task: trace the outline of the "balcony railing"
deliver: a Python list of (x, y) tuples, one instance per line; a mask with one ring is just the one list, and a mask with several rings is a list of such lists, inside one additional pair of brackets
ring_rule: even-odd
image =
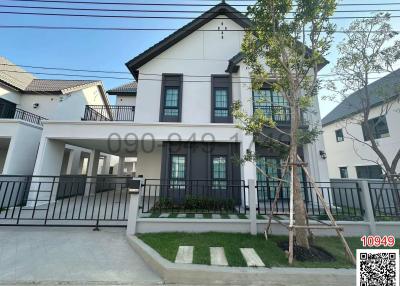
[(9, 112), (5, 115), (1, 116), (0, 118), (17, 119), (18, 119), (31, 123), (42, 126), (42, 121), (47, 119), (45, 118), (30, 112), (17, 108), (16, 107), (13, 111)]
[(88, 121), (134, 121), (135, 113), (135, 106), (131, 106), (109, 105), (86, 105), (85, 112), (83, 120)]
[[(262, 111), (268, 118), (272, 118), (278, 125), (290, 125), (291, 123), (291, 112), (289, 107), (277, 106), (255, 106), (254, 109), (258, 109)], [(301, 112), (301, 125), (307, 125), (307, 121), (305, 118), (305, 114)]]

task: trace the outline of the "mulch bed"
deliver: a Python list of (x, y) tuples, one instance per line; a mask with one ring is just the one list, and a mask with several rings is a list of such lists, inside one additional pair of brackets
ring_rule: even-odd
[[(327, 262), (331, 262), (336, 261), (336, 258), (328, 252), (321, 248), (317, 246), (314, 246), (310, 245), (310, 249), (307, 249), (303, 247), (295, 245), (294, 243), (294, 259), (298, 260), (299, 261), (308, 261)], [(283, 241), (278, 243), (278, 245), (282, 250), (287, 251), (288, 251), (289, 247), (289, 243), (287, 241)]]

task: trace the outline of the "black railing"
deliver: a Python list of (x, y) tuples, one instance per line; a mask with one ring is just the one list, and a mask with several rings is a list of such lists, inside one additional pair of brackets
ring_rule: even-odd
[(128, 193), (127, 189), (128, 177), (105, 176), (90, 177), (82, 176), (58, 176), (54, 177), (48, 176), (39, 177), (33, 176), (0, 176), (0, 225), (70, 225), (83, 226), (103, 224), (113, 226), (126, 225), (128, 213)]
[(248, 206), (247, 189), (243, 181), (227, 181), (195, 180), (182, 180), (176, 181), (158, 180), (146, 179), (142, 188), (142, 194), (140, 203), (140, 209), (142, 213), (152, 213), (154, 214), (166, 212), (171, 213), (184, 213), (188, 214), (192, 213), (203, 214), (207, 213), (220, 214), (246, 214)]
[[(361, 190), (357, 183), (322, 183), (317, 183), (328, 206), (330, 211), (337, 220), (363, 220), (364, 210), (361, 199)], [(258, 202), (258, 213), (264, 215), (270, 214), (279, 185), (279, 181), (258, 181), (256, 186)], [(310, 183), (301, 183), (301, 193), (306, 206), (307, 212), (309, 216), (319, 219), (328, 219), (324, 208), (322, 204), (317, 198)], [(278, 215), (288, 215), (290, 202), (289, 200), (290, 192), (289, 184), (284, 183), (281, 187), (279, 196), (274, 213)]]
[(1, 118), (15, 119), (18, 119), (31, 123), (42, 126), (42, 121), (47, 119), (38, 115), (32, 113), (18, 108), (15, 108), (13, 111), (13, 115), (12, 113), (7, 115), (7, 116)]
[(400, 220), (400, 189), (390, 186), (387, 184), (383, 186), (373, 186), (370, 182), (369, 189), (374, 215), (378, 220)]
[(135, 106), (130, 106), (108, 105), (87, 105), (85, 109), (83, 120), (88, 121), (134, 121), (135, 113)]
[[(268, 118), (272, 118), (272, 120), (278, 124), (283, 125), (290, 125), (291, 123), (291, 112), (289, 107), (277, 106), (255, 106), (254, 109), (258, 109), (262, 111), (265, 115)], [(305, 115), (302, 111), (301, 116), (301, 125), (307, 125), (307, 120), (305, 119)]]

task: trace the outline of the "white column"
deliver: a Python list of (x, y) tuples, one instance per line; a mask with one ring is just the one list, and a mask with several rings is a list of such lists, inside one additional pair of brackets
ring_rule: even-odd
[(257, 235), (257, 208), (256, 210), (257, 204), (257, 198), (255, 184), (255, 180), (250, 179), (249, 181), (248, 179), (249, 193), (249, 203), (250, 223), (250, 231), (252, 235)]
[(46, 138), (42, 138), (40, 144), (34, 170), (32, 182), (29, 193), (27, 205), (32, 206), (45, 203), (43, 200), (55, 201), (57, 188), (58, 188), (57, 180), (54, 178), (44, 178), (39, 176), (58, 176), (60, 175), (65, 146), (64, 142)]
[(87, 176), (90, 177), (87, 180), (85, 191), (85, 196), (89, 196), (91, 191), (93, 192), (94, 191), (96, 186), (95, 187), (96, 178), (98, 170), (99, 161), (100, 155), (100, 151), (96, 150), (92, 150), (90, 154), (88, 166)]
[(118, 169), (118, 176), (123, 176), (124, 174), (124, 169), (125, 157), (123, 156), (119, 156)]
[(69, 155), (69, 158), (67, 166), (66, 174), (71, 175), (76, 175), (81, 174), (81, 150), (73, 149), (72, 149)]
[(138, 214), (139, 206), (139, 189), (128, 189), (129, 197), (128, 221), (127, 226), (127, 235), (135, 235), (136, 233), (136, 227)]
[(109, 155), (104, 155), (102, 171), (102, 174), (107, 175), (109, 174), (110, 164), (111, 156)]
[(363, 180), (359, 182), (362, 194), (362, 201), (364, 208), (365, 211), (364, 218), (369, 224), (370, 232), (372, 235), (376, 233), (376, 223), (373, 209), (371, 197), (370, 195), (368, 182), (365, 180)]

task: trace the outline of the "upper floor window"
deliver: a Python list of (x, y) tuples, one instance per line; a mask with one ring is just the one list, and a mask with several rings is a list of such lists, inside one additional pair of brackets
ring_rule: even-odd
[(161, 108), (160, 111), (160, 122), (180, 122), (181, 120), (182, 91), (182, 75), (173, 75), (167, 74), (169, 75), (163, 75), (162, 84)]
[[(374, 139), (384, 138), (390, 136), (388, 127), (386, 119), (386, 116), (383, 115), (369, 120), (368, 121), (367, 123), (370, 129), (372, 134), (371, 134)], [(367, 129), (365, 125), (363, 125), (362, 128), (364, 138), (364, 142), (365, 141), (371, 140), (368, 134)]]
[(339, 129), (335, 131), (336, 139), (337, 142), (341, 142), (344, 141), (343, 130), (341, 129)]
[(283, 96), (275, 92), (268, 87), (266, 87), (259, 90), (253, 90), (253, 110), (260, 110), (264, 113), (266, 117), (271, 118), (277, 122), (290, 122), (290, 111), (289, 106), (287, 102)]
[(212, 78), (212, 123), (232, 123), (232, 118), (230, 109), (232, 104), (231, 87), (231, 80), (230, 76), (222, 75), (213, 75)]

